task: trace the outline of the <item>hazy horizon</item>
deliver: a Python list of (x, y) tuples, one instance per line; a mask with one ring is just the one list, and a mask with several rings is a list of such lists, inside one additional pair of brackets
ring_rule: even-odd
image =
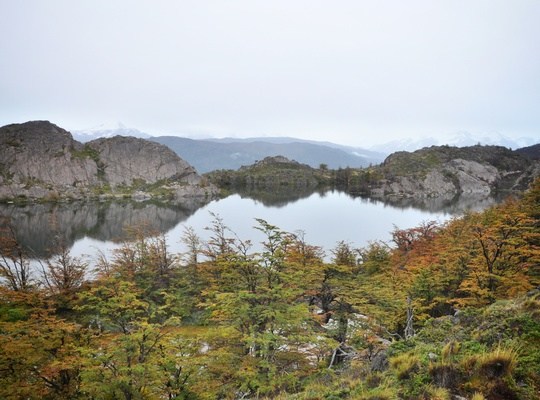
[(123, 124), (155, 136), (174, 135), (193, 138), (230, 137), (238, 138), (287, 136), (367, 148), (394, 140), (451, 137), (464, 131), (477, 138), (501, 135), (513, 140), (540, 137), (540, 2), (529, 0), (510, 2), (499, 0), (437, 2), (427, 1), (342, 1), (334, 3), (312, 0), (262, 2), (249, 0), (184, 2), (106, 1), (29, 0), (24, 2), (1, 2), (0, 11), (4, 21), (0, 27), (0, 125), (46, 119), (70, 131)]

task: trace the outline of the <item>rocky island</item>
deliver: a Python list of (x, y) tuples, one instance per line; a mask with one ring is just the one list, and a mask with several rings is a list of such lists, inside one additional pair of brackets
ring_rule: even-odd
[(8, 125), (0, 128), (0, 201), (53, 201), (62, 199), (123, 198), (145, 199), (156, 198), (171, 200), (195, 197), (210, 198), (216, 195), (217, 189), (197, 173), (194, 168), (165, 146), (142, 139), (120, 136), (104, 139), (99, 139), (83, 144), (75, 140), (69, 132), (47, 121), (34, 121), (25, 123)]
[(540, 163), (533, 150), (529, 150), (525, 153), (518, 150), (514, 151), (500, 146), (477, 146), (464, 147), (436, 146), (421, 149), (414, 152), (397, 152), (392, 154), (380, 165), (363, 168), (340, 168), (333, 171), (323, 164), (317, 169), (280, 156), (266, 158), (250, 166), (243, 167), (238, 170), (220, 170), (205, 174), (211, 182), (226, 190), (241, 191), (257, 189), (275, 192), (284, 190), (295, 191), (304, 189), (319, 190), (334, 188), (355, 195), (379, 198), (435, 198), (462, 195), (488, 195), (505, 192), (520, 192), (526, 189), (536, 177), (540, 176)]

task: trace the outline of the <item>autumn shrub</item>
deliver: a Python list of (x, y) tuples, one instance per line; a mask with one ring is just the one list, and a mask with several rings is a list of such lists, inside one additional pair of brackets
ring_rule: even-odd
[(8, 304), (0, 304), (0, 322), (8, 322), (10, 323), (28, 319), (31, 311), (26, 308), (18, 305)]
[(454, 324), (451, 317), (438, 317), (440, 318), (429, 319), (424, 325), (422, 329), (417, 336), (417, 340), (420, 340), (424, 342), (430, 342), (439, 343), (449, 339), (449, 333), (453, 333)]

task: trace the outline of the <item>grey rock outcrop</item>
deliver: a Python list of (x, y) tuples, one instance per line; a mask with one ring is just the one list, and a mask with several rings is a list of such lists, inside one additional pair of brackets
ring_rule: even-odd
[(103, 197), (130, 196), (135, 193), (144, 197), (164, 196), (171, 198), (198, 196), (212, 197), (218, 191), (213, 185), (209, 184), (186, 162), (165, 146), (142, 139), (127, 137), (117, 137), (95, 140), (84, 145), (74, 140), (69, 132), (47, 121), (33, 121), (25, 123), (8, 125), (0, 128), (0, 199), (24, 198), (29, 199), (51, 199), (66, 198), (79, 199), (98, 196)]
[(169, 179), (188, 184), (199, 184), (202, 180), (193, 167), (179, 157), (171, 150), (165, 146), (143, 139), (119, 136), (109, 138), (90, 141), (86, 146), (96, 150), (104, 180), (112, 185), (131, 185), (135, 181), (154, 182)]
[(74, 153), (82, 149), (82, 145), (72, 139), (70, 133), (59, 127), (44, 121), (34, 121), (23, 124), (13, 124), (0, 128), (0, 184), (3, 186), (10, 185), (15, 192), (25, 188), (29, 190), (32, 186), (59, 187), (68, 185), (75, 186), (79, 183), (88, 184), (98, 183), (96, 163), (91, 160), (74, 157)]
[(466, 148), (455, 148), (447, 146), (440, 146), (422, 149), (412, 153), (404, 152), (395, 153), (388, 157), (380, 168), (384, 177), (372, 191), (372, 195), (396, 195), (406, 197), (436, 197), (454, 194), (489, 194), (499, 190), (524, 190), (532, 180), (539, 175), (538, 163), (506, 148), (494, 146), (474, 146)]

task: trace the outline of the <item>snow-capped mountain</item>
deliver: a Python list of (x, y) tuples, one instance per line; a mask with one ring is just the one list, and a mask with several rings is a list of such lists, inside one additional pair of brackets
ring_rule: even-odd
[(107, 127), (104, 123), (98, 126), (93, 128), (82, 130), (77, 130), (71, 131), (74, 139), (81, 142), (87, 142), (99, 138), (107, 138), (120, 135), (121, 136), (128, 136), (147, 139), (153, 137), (146, 133), (140, 131), (136, 129), (127, 127), (121, 123), (119, 123), (114, 127)]
[(441, 137), (435, 137), (411, 138), (396, 140), (377, 145), (370, 147), (370, 150), (381, 152), (386, 154), (390, 154), (397, 151), (414, 151), (425, 147), (434, 146), (447, 145), (459, 147), (473, 146), (478, 144), (485, 145), (496, 145), (514, 149), (530, 146), (539, 142), (539, 140), (532, 137), (510, 138), (497, 132), (489, 134), (477, 135), (466, 131), (462, 131), (455, 134)]

